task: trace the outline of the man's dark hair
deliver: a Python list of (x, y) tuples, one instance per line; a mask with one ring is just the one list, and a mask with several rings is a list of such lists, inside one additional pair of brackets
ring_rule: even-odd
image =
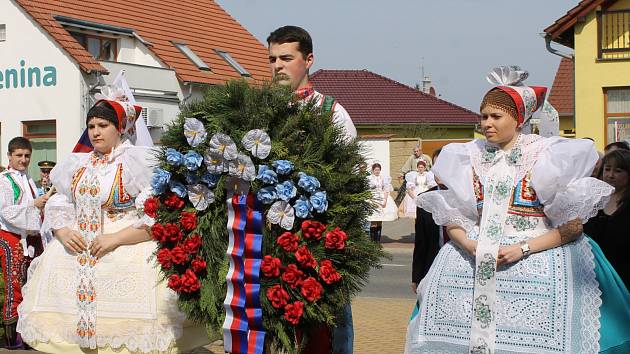
[(618, 141), (620, 142), (614, 142), (607, 145), (604, 150), (607, 152), (610, 151), (611, 148), (615, 148), (623, 150), (627, 150), (630, 151), (630, 146), (627, 142), (623, 141)]
[(432, 155), (432, 160), (435, 160), (441, 152), (442, 150), (441, 146), (440, 148), (439, 148), (435, 150), (434, 151)]
[(31, 151), (32, 153), (32, 146), (30, 142), (27, 138), (21, 137), (16, 137), (12, 139), (11, 139), (8, 145), (8, 153), (11, 154), (16, 150), (19, 149), (26, 149)]
[(302, 54), (304, 59), (313, 52), (312, 39), (308, 32), (302, 28), (297, 26), (283, 26), (273, 31), (267, 38), (268, 47), (273, 43), (280, 44), (296, 42), (299, 44), (298, 49)]

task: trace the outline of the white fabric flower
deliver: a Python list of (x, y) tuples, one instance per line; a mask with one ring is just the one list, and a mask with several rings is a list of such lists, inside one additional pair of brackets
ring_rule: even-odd
[(115, 86), (111, 85), (106, 85), (100, 88), (100, 93), (96, 93), (94, 96), (96, 100), (103, 100), (122, 101), (126, 101), (128, 100), (122, 87)]
[(190, 146), (195, 147), (204, 142), (207, 136), (207, 133), (204, 126), (202, 122), (195, 118), (185, 118), (184, 129), (184, 134)]
[(244, 154), (238, 153), (237, 158), (229, 162), (229, 175), (241, 178), (246, 181), (253, 181), (256, 176), (256, 170), (255, 166), (250, 157)]
[(267, 214), (267, 220), (272, 224), (279, 224), (283, 229), (287, 230), (291, 230), (295, 219), (295, 213), (294, 209), (288, 202), (284, 201), (277, 201), (273, 204), (272, 204)]
[(187, 186), (188, 196), (189, 199), (197, 211), (201, 211), (205, 210), (208, 206), (214, 202), (215, 198), (214, 194), (209, 188), (204, 185), (200, 184), (196, 184)]
[(207, 171), (212, 174), (222, 174), (227, 168), (227, 162), (220, 153), (214, 150), (207, 150), (204, 156), (204, 162), (206, 165)]
[(212, 137), (209, 143), (209, 147), (208, 152), (211, 152), (212, 154), (222, 156), (225, 160), (230, 161), (236, 158), (238, 153), (236, 145), (232, 139), (232, 138), (225, 134), (219, 133), (215, 133)]
[(250, 185), (249, 183), (240, 178), (229, 176), (225, 182), (225, 186), (228, 196), (235, 194), (243, 195), (247, 195), (249, 191)]
[(269, 156), (271, 149), (271, 141), (269, 136), (264, 130), (258, 129), (254, 129), (246, 133), (242, 140), (243, 146), (255, 156), (261, 159), (264, 159)]

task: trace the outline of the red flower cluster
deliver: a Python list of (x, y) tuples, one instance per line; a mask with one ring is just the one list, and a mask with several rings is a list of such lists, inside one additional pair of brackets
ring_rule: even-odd
[(290, 323), (294, 325), (298, 324), (303, 313), (304, 304), (300, 301), (296, 301), (291, 304), (288, 303), (290, 297), (286, 290), (285, 290), (279, 285), (275, 285), (267, 289), (266, 296), (270, 300), (273, 307), (279, 309), (284, 307), (284, 318)]
[(298, 250), (298, 243), (299, 239), (298, 236), (290, 232), (285, 232), (279, 236), (276, 241), (277, 244), (283, 249), (287, 252), (294, 252)]
[(310, 240), (319, 240), (322, 238), (323, 234), (326, 229), (325, 225), (317, 221), (306, 220), (302, 222), (301, 228), (303, 237)]
[(199, 280), (196, 274), (189, 268), (183, 275), (174, 274), (169, 277), (168, 283), (168, 287), (178, 292), (183, 293), (193, 293), (199, 290), (200, 286)]
[(289, 264), (285, 269), (282, 275), (281, 279), (286, 283), (292, 288), (294, 289), (298, 286), (301, 285), (304, 277), (304, 273), (294, 264)]
[(199, 249), (201, 248), (202, 242), (200, 235), (196, 234), (195, 234), (190, 237), (184, 241), (182, 246), (185, 251), (190, 254), (194, 254), (198, 253)]
[(168, 192), (167, 195), (166, 199), (164, 200), (164, 204), (168, 207), (173, 210), (178, 210), (182, 208), (185, 204), (185, 201), (176, 195), (176, 194)]
[(304, 268), (315, 268), (317, 267), (317, 263), (316, 261), (309, 250), (306, 246), (302, 246), (302, 247), (298, 249), (298, 250), (295, 254), (296, 259), (300, 265)]
[(296, 301), (291, 304), (286, 305), (285, 308), (284, 318), (290, 323), (294, 325), (298, 324), (303, 313), (304, 304), (300, 301)]
[(328, 249), (332, 249), (343, 250), (345, 247), (345, 242), (348, 238), (345, 232), (338, 227), (331, 231), (326, 233), (325, 246)]
[(177, 243), (183, 238), (183, 234), (177, 225), (173, 224), (167, 224), (163, 225), (159, 223), (155, 223), (151, 228), (151, 232), (153, 239), (157, 241), (162, 244), (169, 242)]
[(188, 232), (192, 231), (196, 228), (197, 224), (197, 219), (196, 214), (187, 212), (182, 212), (180, 215), (180, 223), (183, 229)]
[(303, 281), (301, 291), (302, 296), (310, 302), (314, 302), (320, 299), (323, 291), (324, 290), (321, 284), (313, 277), (310, 277)]
[(332, 284), (341, 280), (341, 276), (333, 266), (332, 261), (328, 260), (323, 260), (320, 262), (319, 273), (320, 277), (328, 284)]
[(160, 205), (159, 200), (158, 198), (153, 197), (147, 199), (144, 204), (144, 213), (148, 216), (152, 218), (156, 218), (157, 216), (157, 209), (158, 211)]
[(264, 276), (269, 278), (278, 277), (280, 274), (280, 270), (282, 266), (280, 259), (267, 255), (263, 259), (260, 268)]

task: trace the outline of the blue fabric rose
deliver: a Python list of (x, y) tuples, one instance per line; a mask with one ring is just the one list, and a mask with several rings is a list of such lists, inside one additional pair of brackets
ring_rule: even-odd
[(277, 160), (272, 163), (272, 164), (277, 173), (281, 175), (287, 175), (291, 173), (294, 167), (293, 163), (287, 160)]
[(172, 148), (167, 148), (166, 153), (166, 159), (167, 163), (173, 166), (179, 166), (183, 164), (183, 155), (179, 152), (176, 150)]
[(276, 184), (278, 181), (277, 174), (271, 169), (268, 166), (264, 165), (260, 165), (258, 174), (255, 179), (261, 180), (264, 184)]
[(283, 200), (284, 201), (288, 201), (292, 198), (296, 196), (297, 190), (297, 189), (294, 184), (290, 181), (285, 181), (281, 183), (280, 183), (275, 186), (279, 199)]
[(187, 194), (187, 190), (185, 186), (185, 185), (180, 182), (172, 180), (171, 180), (169, 184), (170, 190), (172, 192), (179, 196), (180, 198), (184, 198)]
[(195, 151), (190, 150), (183, 156), (184, 164), (189, 171), (195, 171), (201, 166), (203, 159), (203, 158), (200, 154)]
[(270, 186), (269, 187), (265, 187), (260, 189), (257, 193), (257, 199), (263, 203), (264, 204), (272, 204), (278, 197), (278, 196), (274, 187)]
[(201, 178), (201, 182), (205, 183), (208, 187), (212, 188), (216, 186), (220, 178), (220, 175), (216, 174), (212, 174), (207, 172), (203, 174)]
[(303, 196), (302, 196), (295, 202), (294, 206), (295, 214), (298, 218), (305, 219), (311, 217), (311, 211), (313, 208), (311, 204), (307, 198)]
[(187, 172), (185, 176), (186, 182), (186, 183), (190, 185), (197, 184), (199, 183), (200, 178), (196, 173), (192, 172)]
[(312, 205), (314, 210), (318, 212), (318, 213), (322, 213), (326, 211), (328, 207), (328, 202), (326, 198), (326, 192), (324, 191), (319, 191), (310, 196), (310, 202)]
[(155, 194), (158, 195), (164, 193), (167, 186), (170, 180), (171, 176), (169, 172), (164, 170), (160, 168), (155, 168), (154, 173), (152, 177), (151, 186)]
[(298, 185), (298, 186), (304, 190), (309, 193), (315, 193), (320, 187), (320, 183), (318, 179), (312, 176), (310, 176), (303, 172), (298, 173), (299, 178)]

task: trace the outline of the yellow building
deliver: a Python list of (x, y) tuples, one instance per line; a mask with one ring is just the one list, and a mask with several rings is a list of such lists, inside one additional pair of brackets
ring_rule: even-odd
[(575, 137), (590, 137), (594, 139), (597, 147), (601, 150), (607, 144), (617, 141), (630, 141), (630, 0), (609, 1), (601, 0), (584, 0), (545, 30), (547, 41), (561, 44), (574, 50), (575, 114)]

